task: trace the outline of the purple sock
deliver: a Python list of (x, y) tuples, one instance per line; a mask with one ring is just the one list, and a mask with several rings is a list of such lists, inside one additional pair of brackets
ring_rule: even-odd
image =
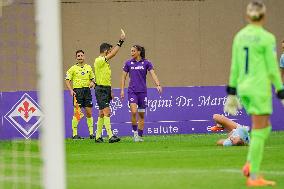
[(138, 134), (141, 138), (143, 135), (143, 130), (138, 129)]
[(133, 131), (137, 131), (138, 126), (136, 125), (132, 125), (132, 127)]

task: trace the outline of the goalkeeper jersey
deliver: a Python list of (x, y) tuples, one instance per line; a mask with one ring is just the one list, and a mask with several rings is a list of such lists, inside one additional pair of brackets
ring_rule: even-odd
[(67, 71), (66, 75), (65, 80), (71, 80), (73, 83), (73, 88), (78, 88), (89, 87), (91, 80), (95, 78), (94, 73), (90, 65), (84, 64), (82, 67), (77, 64), (75, 65), (74, 65)]
[(230, 75), (229, 86), (237, 88), (237, 93), (240, 95), (252, 95), (271, 96), (271, 84), (273, 84), (278, 92), (278, 90), (282, 89), (282, 84), (281, 80), (280, 73), (277, 61), (276, 48), (276, 40), (273, 34), (270, 33), (260, 26), (249, 24), (237, 33), (235, 37), (233, 42), (232, 53), (232, 60), (231, 71)]

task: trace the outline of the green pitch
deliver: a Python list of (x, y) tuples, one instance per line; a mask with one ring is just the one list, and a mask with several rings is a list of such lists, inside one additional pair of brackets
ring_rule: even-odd
[[(241, 169), (245, 161), (248, 147), (217, 147), (214, 142), (225, 135), (213, 134), (210, 135), (183, 135), (161, 136), (146, 136), (144, 143), (134, 143), (130, 137), (122, 138), (121, 143), (110, 144), (108, 143), (98, 144), (89, 139), (75, 141), (70, 139), (66, 140), (67, 178), (68, 189), (82, 189), (93, 188), (106, 189), (110, 188), (125, 189), (152, 189), (197, 188), (236, 189), (245, 188), (245, 179), (241, 174)], [(284, 132), (273, 132), (270, 137), (265, 148), (265, 153), (262, 167), (263, 173), (267, 179), (275, 180), (277, 184), (276, 188), (284, 188)], [(10, 143), (6, 142), (3, 145), (5, 149), (10, 148)], [(33, 148), (34, 152), (39, 149)]]

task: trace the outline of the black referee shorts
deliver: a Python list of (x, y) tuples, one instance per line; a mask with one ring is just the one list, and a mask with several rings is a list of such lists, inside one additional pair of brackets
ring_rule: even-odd
[(111, 99), (112, 101), (111, 92), (111, 88), (112, 87), (108, 86), (97, 85), (95, 88), (95, 92), (97, 103), (99, 107), (99, 110), (101, 110), (107, 107), (109, 107), (110, 103)]
[(78, 103), (81, 108), (88, 107), (93, 107), (92, 98), (92, 96), (91, 91), (89, 87), (85, 87), (83, 88), (75, 88), (73, 89), (76, 94), (77, 103)]

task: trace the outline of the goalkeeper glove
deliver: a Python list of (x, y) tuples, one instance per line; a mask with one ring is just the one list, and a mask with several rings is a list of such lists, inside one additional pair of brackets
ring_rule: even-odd
[(242, 107), (239, 101), (239, 100), (236, 95), (229, 95), (228, 94), (227, 99), (224, 106), (224, 112), (226, 112), (232, 115), (236, 116), (238, 112), (238, 110), (242, 109)]

